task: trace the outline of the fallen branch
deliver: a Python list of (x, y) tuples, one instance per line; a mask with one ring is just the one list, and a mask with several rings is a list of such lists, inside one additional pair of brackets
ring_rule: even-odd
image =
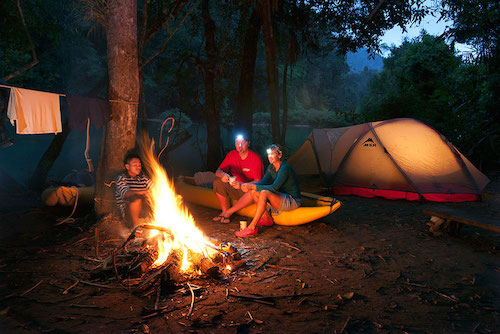
[(80, 281), (78, 279), (77, 281), (62, 292), (63, 295), (66, 295), (69, 291), (70, 290), (77, 285)]
[(270, 305), (274, 306), (275, 304), (274, 300), (269, 301), (270, 297), (257, 296), (245, 295), (239, 294), (235, 294), (228, 292), (227, 295), (228, 297), (232, 297), (249, 300), (268, 305)]
[(282, 244), (288, 247), (298, 251), (301, 252), (302, 252), (302, 250), (285, 242), (279, 242)]
[(435, 290), (431, 290), (434, 292), (444, 298), (454, 302), (457, 303), (458, 301), (459, 300), (455, 297), (451, 297), (442, 293), (439, 292)]
[(189, 282), (187, 284), (190, 290), (192, 297), (192, 299), (190, 309), (186, 317), (189, 319), (193, 311), (195, 299), (195, 296), (192, 288)]
[(80, 283), (87, 285), (98, 287), (105, 288), (111, 288), (109, 289), (117, 288), (117, 289), (120, 287), (104, 285), (96, 283), (86, 281), (82, 280), (80, 280)]
[(44, 280), (40, 280), (38, 283), (29, 289), (25, 291), (25, 292), (20, 295), (21, 296), (23, 296), (30, 292), (40, 285), (43, 281)]
[(268, 264), (266, 264), (267, 267), (279, 269), (286, 270), (296, 271), (309, 272), (308, 270), (298, 268), (284, 267)]
[(155, 316), (161, 315), (167, 313), (174, 312), (172, 311), (178, 310), (178, 307), (174, 307), (169, 309), (165, 308), (161, 308), (154, 312), (150, 314), (143, 316), (142, 319), (146, 319), (151, 318)]
[(350, 316), (349, 316), (343, 326), (339, 333), (340, 334), (342, 334), (347, 326), (347, 325), (349, 322), (351, 318)]
[(79, 308), (87, 308), (102, 309), (109, 308), (106, 306), (88, 305), (74, 304), (69, 305), (72, 307)]

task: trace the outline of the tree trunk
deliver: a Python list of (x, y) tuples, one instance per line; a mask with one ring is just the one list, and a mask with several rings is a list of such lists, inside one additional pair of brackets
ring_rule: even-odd
[(279, 91), (277, 49), (276, 42), (273, 30), (271, 0), (261, 0), (258, 6), (259, 12), (261, 18), (263, 33), (265, 48), (266, 60), (267, 82), (270, 106), (272, 138), (273, 142), (280, 143), (281, 136), (280, 135), (280, 124), (279, 101)]
[(283, 88), (282, 86), (283, 94), (282, 98), (283, 100), (283, 109), (282, 124), (281, 128), (282, 132), (281, 133), (281, 137), (280, 144), (284, 144), (285, 143), (286, 135), (286, 131), (288, 118), (287, 87), (287, 79), (288, 69), (290, 61), (290, 52), (288, 52), (288, 53), (283, 72), (283, 83), (282, 81)]
[(205, 89), (205, 99), (204, 114), (206, 122), (207, 132), (207, 168), (210, 170), (215, 170), (221, 162), (222, 156), (222, 145), (220, 137), (220, 117), (216, 102), (215, 78), (216, 74), (217, 50), (215, 39), (215, 31), (216, 27), (214, 22), (211, 18), (209, 10), (209, 0), (203, 0), (202, 7), (202, 14), (204, 25), (205, 49), (207, 60), (205, 64), (205, 75), (204, 79)]
[(105, 184), (115, 179), (117, 175), (123, 168), (123, 159), (126, 152), (135, 147), (137, 124), (137, 116), (139, 92), (138, 57), (137, 32), (137, 0), (116, 0), (109, 2), (109, 15), (107, 29), (108, 70), (109, 76), (109, 100), (121, 101), (125, 102), (111, 102), (111, 109), (112, 118), (103, 131), (103, 138), (96, 183), (96, 212), (98, 216), (110, 212), (112, 207), (113, 193)]
[(242, 57), (238, 91), (236, 103), (236, 109), (234, 117), (235, 130), (246, 130), (250, 135), (252, 132), (253, 108), (253, 91), (255, 67), (257, 54), (257, 46), (261, 24), (260, 20), (255, 9), (252, 12), (247, 24), (247, 29), (244, 42)]

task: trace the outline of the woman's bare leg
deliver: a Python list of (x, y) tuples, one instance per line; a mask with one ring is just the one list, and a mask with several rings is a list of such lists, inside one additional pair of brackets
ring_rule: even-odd
[(255, 229), (257, 222), (261, 219), (264, 214), (269, 215), (266, 211), (266, 205), (268, 200), (273, 207), (278, 208), (281, 202), (281, 195), (265, 190), (262, 191), (253, 193), (253, 199), (256, 204), (256, 211), (254, 216), (251, 222), (248, 227), (250, 229)]

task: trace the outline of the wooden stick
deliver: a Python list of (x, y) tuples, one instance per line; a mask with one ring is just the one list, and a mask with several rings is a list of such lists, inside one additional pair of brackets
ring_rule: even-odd
[(302, 252), (302, 250), (289, 244), (285, 242), (279, 242), (282, 244), (288, 247), (296, 250), (300, 252)]
[(80, 281), (78, 279), (75, 283), (70, 286), (65, 290), (61, 293), (64, 295), (66, 295), (69, 291), (70, 290), (77, 285)]
[(96, 258), (97, 258), (101, 257), (99, 255), (99, 230), (96, 226), (95, 231), (95, 239), (96, 247), (95, 245)]
[(349, 316), (343, 326), (339, 333), (340, 334), (342, 334), (344, 331), (351, 318), (350, 316)]
[(264, 300), (265, 299), (269, 299), (272, 297), (253, 296), (249, 295), (235, 294), (229, 293), (226, 295), (233, 297), (250, 300), (253, 301), (264, 304), (271, 305), (275, 305), (274, 301), (270, 302), (272, 301)]
[(88, 239), (88, 237), (84, 237), (86, 238), (83, 238), (73, 243), (72, 245), (75, 245)]
[(31, 288), (27, 290), (19, 296), (23, 296), (25, 295), (33, 290), (43, 282), (43, 279), (41, 280), (35, 285)]
[(456, 298), (451, 297), (439, 292), (435, 290), (431, 290), (433, 291), (437, 294), (443, 297), (444, 298), (445, 298), (456, 303), (457, 301), (458, 303), (458, 299)]
[(76, 304), (72, 304), (69, 306), (79, 308), (89, 308), (102, 309), (109, 308), (106, 306), (89, 305)]
[(154, 310), (157, 310), (158, 308), (159, 301), (161, 293), (161, 284), (160, 284), (157, 291), (157, 294), (154, 307)]
[(86, 281), (82, 280), (78, 281), (83, 284), (104, 288), (111, 288), (111, 289), (115, 288), (119, 288), (120, 287), (113, 286), (109, 286), (96, 283)]
[(286, 270), (297, 271), (308, 272), (308, 270), (296, 268), (287, 267), (283, 267), (269, 264), (266, 264), (267, 267), (279, 269)]
[(190, 309), (186, 317), (189, 319), (193, 311), (195, 299), (195, 296), (192, 288), (189, 282), (187, 284), (190, 290), (192, 297), (192, 299)]

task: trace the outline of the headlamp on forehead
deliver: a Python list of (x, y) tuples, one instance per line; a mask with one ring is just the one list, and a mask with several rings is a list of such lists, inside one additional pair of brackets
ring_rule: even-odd
[(267, 154), (271, 154), (274, 149), (276, 151), (278, 155), (283, 153), (282, 152), (281, 148), (278, 145), (274, 144), (272, 144), (272, 146), (271, 144), (267, 150)]
[(236, 140), (245, 140), (244, 136), (242, 134), (238, 134), (237, 136), (236, 134)]

